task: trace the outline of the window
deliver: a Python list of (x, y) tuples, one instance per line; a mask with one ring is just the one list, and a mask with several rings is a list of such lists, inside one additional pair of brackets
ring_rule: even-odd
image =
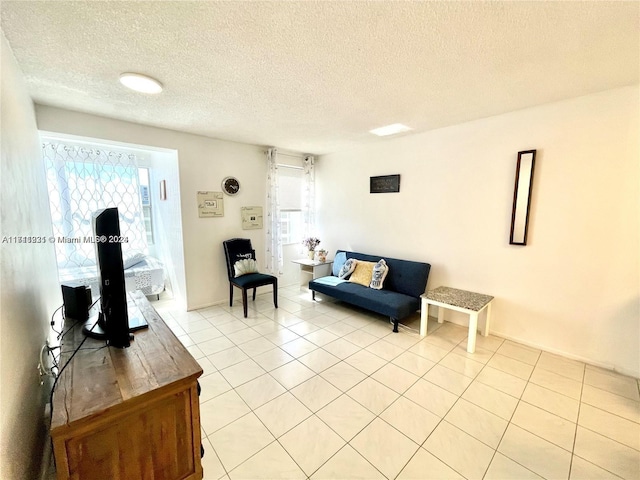
[(138, 168), (138, 173), (140, 185), (140, 193), (147, 243), (149, 245), (153, 245), (153, 230), (151, 200), (150, 190), (149, 169), (141, 167), (142, 168)]
[(294, 211), (281, 211), (281, 235), (283, 244), (288, 244), (301, 243), (303, 236), (303, 224), (302, 213), (299, 209)]
[[(62, 277), (66, 271), (86, 267), (95, 268), (95, 244), (91, 241), (93, 233), (92, 214), (97, 210), (109, 207), (118, 207), (119, 212), (123, 254), (147, 253), (147, 233), (145, 217), (143, 213), (143, 197), (147, 197), (147, 203), (150, 210), (148, 190), (149, 182), (147, 169), (138, 170), (135, 155), (103, 149), (99, 146), (67, 144), (54, 140), (43, 144), (43, 154), (45, 165), (58, 268)], [(141, 187), (142, 182), (146, 182), (146, 189)], [(148, 217), (151, 228), (150, 211)]]
[(279, 189), (280, 211), (281, 239), (283, 244), (291, 244), (300, 243), (303, 238), (302, 192), (303, 190), (303, 171), (301, 167), (296, 167), (284, 165), (279, 165)]

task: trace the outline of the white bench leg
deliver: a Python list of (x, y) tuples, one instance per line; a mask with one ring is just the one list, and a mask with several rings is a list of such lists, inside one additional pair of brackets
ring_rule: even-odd
[(478, 318), (478, 313), (476, 312), (470, 314), (469, 327), (467, 349), (467, 353), (474, 353), (475, 351), (476, 338)]
[(444, 322), (444, 308), (440, 306), (438, 306), (438, 323), (441, 324)]
[(486, 319), (484, 328), (482, 331), (482, 335), (486, 337), (489, 333), (490, 325), (491, 312), (492, 304), (490, 301), (487, 306)]
[(420, 336), (424, 337), (427, 335), (428, 313), (428, 309), (429, 305), (426, 299), (422, 297), (421, 302), (421, 309), (420, 332)]

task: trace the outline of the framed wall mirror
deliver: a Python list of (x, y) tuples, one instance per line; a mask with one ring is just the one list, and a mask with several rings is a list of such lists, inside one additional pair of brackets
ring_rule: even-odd
[(533, 180), (536, 150), (519, 151), (516, 170), (511, 228), (510, 239), (509, 243), (513, 245), (527, 245), (527, 240), (528, 226)]

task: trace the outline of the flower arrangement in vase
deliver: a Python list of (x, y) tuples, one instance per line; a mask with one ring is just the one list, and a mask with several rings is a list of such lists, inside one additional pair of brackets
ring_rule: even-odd
[(304, 239), (302, 243), (306, 247), (308, 251), (309, 259), (313, 260), (315, 255), (315, 248), (320, 244), (320, 240), (318, 238), (314, 237), (309, 237)]

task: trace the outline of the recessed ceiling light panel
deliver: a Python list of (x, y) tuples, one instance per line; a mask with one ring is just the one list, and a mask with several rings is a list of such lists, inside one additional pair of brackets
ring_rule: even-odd
[(412, 130), (413, 129), (402, 124), (397, 123), (386, 126), (370, 130), (370, 133), (380, 136), (387, 136), (405, 132)]
[(135, 91), (150, 94), (159, 94), (163, 89), (162, 84), (157, 80), (151, 77), (137, 73), (128, 72), (120, 74), (120, 82), (125, 86)]

